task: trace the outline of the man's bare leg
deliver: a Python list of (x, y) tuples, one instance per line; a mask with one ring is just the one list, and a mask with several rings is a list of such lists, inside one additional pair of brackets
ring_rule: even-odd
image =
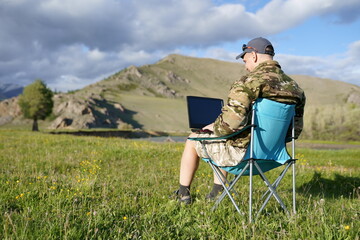
[[(221, 183), (215, 173), (214, 174), (214, 184), (221, 185)], [(221, 169), (220, 170), (225, 177), (226, 179), (227, 175), (227, 172), (225, 170)], [(225, 181), (225, 179), (222, 179), (222, 181)]]
[(180, 171), (180, 184), (184, 186), (190, 186), (191, 184), (196, 171), (198, 169), (199, 163), (199, 158), (195, 149), (195, 142), (193, 141), (187, 140), (185, 146), (182, 156), (181, 160)]
[[(193, 180), (196, 171), (197, 171), (199, 164), (199, 157), (195, 149), (196, 142), (194, 141), (186, 140), (185, 146), (181, 160), (180, 171), (180, 188), (179, 192), (181, 196), (185, 196), (190, 195), (190, 186)], [(221, 183), (214, 173), (214, 182), (213, 189), (210, 194), (208, 194), (207, 198), (214, 198), (219, 192), (223, 190)], [(221, 169), (221, 171), (226, 178), (227, 172)], [(191, 134), (190, 137), (196, 137), (198, 134)]]

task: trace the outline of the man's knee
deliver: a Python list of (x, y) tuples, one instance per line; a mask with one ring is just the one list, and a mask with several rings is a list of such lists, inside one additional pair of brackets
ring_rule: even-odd
[(198, 134), (194, 132), (193, 132), (187, 137), (191, 138), (195, 138), (198, 137)]
[[(197, 141), (191, 140), (186, 140), (186, 145), (188, 146), (185, 148), (189, 148), (189, 146), (192, 150), (192, 151), (196, 152), (196, 147)], [(189, 135), (189, 139), (190, 138), (198, 137), (198, 134), (194, 133), (192, 133)]]

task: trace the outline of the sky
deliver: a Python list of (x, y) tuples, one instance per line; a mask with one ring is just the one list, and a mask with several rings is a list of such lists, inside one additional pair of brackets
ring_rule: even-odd
[(270, 40), (274, 46), (276, 54), (274, 59), (279, 62), (286, 73), (293, 74), (307, 75), (343, 81), (360, 86), (360, 0), (354, 0), (167, 0), (0, 0), (0, 83), (10, 83), (25, 86), (37, 79), (42, 79), (52, 90), (64, 92), (79, 89), (103, 79), (131, 65), (139, 66), (155, 63), (168, 55), (173, 53), (196, 57), (203, 57), (236, 62), (235, 58), (241, 51), (242, 45), (253, 38), (261, 36)]

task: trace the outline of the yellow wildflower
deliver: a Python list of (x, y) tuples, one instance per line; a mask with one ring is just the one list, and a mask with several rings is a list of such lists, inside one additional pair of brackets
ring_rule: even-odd
[(350, 230), (350, 226), (349, 225), (345, 225), (347, 226), (344, 226), (345, 231), (346, 230)]
[(25, 195), (23, 193), (15, 197), (17, 199), (21, 198)]

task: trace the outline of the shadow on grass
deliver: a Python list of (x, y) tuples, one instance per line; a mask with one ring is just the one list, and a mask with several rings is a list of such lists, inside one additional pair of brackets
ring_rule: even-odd
[(343, 176), (339, 174), (335, 174), (335, 179), (328, 179), (321, 176), (321, 173), (315, 172), (312, 178), (309, 182), (305, 183), (297, 189), (297, 192), (301, 194), (307, 195), (311, 194), (312, 196), (316, 196), (324, 198), (335, 198), (346, 197), (344, 198), (351, 197), (360, 198), (360, 177), (355, 177)]

